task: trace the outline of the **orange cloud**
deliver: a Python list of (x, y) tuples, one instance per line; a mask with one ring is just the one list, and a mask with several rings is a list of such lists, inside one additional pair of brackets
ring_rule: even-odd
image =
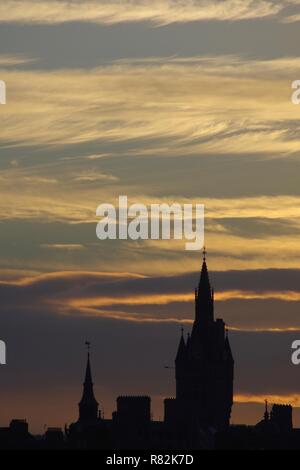
[(296, 394), (284, 395), (279, 395), (267, 394), (263, 395), (241, 394), (236, 394), (234, 397), (234, 403), (248, 403), (263, 404), (267, 400), (271, 404), (289, 404), (295, 407), (300, 407), (300, 395)]

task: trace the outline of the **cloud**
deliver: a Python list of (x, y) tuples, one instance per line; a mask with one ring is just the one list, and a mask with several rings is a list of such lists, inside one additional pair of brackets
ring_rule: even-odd
[(34, 183), (43, 184), (54, 184), (58, 183), (58, 180), (54, 178), (50, 178), (39, 176), (24, 176), (24, 180), (27, 184), (28, 181), (30, 184), (36, 184)]
[(285, 18), (284, 18), (283, 22), (286, 23), (295, 23), (300, 21), (300, 14), (295, 14), (297, 15), (292, 15), (288, 16)]
[(291, 2), (286, 0), (280, 4), (273, 0), (187, 0), (183, 1), (179, 0), (125, 0), (121, 2), (114, 0), (71, 0), (5, 0), (0, 7), (0, 14), (1, 22), (12, 22), (42, 24), (54, 24), (68, 22), (88, 22), (104, 24), (113, 24), (117, 23), (149, 21), (157, 25), (164, 25), (174, 23), (182, 23), (198, 21), (237, 21), (276, 16)]
[(234, 398), (235, 403), (245, 403), (250, 404), (248, 403), (264, 404), (267, 399), (269, 404), (282, 404), (284, 405), (289, 404), (295, 407), (300, 407), (300, 394), (284, 395), (270, 395), (266, 394), (258, 395), (248, 395), (235, 395)]
[[(194, 297), (193, 288), (197, 283), (200, 274), (195, 272), (174, 276), (143, 276), (126, 273), (66, 272), (56, 272), (14, 279), (7, 279), (0, 282), (0, 291), (3, 309), (6, 313), (28, 309), (37, 314), (42, 310), (58, 315), (106, 318), (136, 323), (184, 323), (190, 327), (193, 320), (193, 310)], [(216, 309), (234, 331), (300, 331), (300, 325), (297, 312), (300, 297), (299, 282), (300, 270), (257, 270), (255, 271), (237, 271), (211, 272), (212, 283), (216, 288)], [(70, 247), (50, 247), (59, 250)], [(283, 308), (286, 316), (280, 315)]]
[(109, 182), (113, 181), (115, 182), (119, 180), (119, 178), (113, 175), (102, 173), (98, 171), (93, 170), (89, 170), (89, 171), (85, 170), (85, 171), (80, 172), (80, 174), (76, 175), (73, 176), (75, 181), (78, 182), (86, 183), (90, 183), (102, 181), (109, 181)]
[(20, 55), (16, 55), (0, 54), (0, 67), (3, 68), (11, 67), (21, 65), (30, 64), (36, 61), (36, 59), (31, 58)]
[(282, 153), (290, 154), (299, 151), (298, 130), (298, 107), (291, 104), (291, 73), (299, 68), (299, 59), (291, 58), (266, 61), (246, 61), (238, 57), (226, 56), (186, 60), (167, 58), (165, 62), (141, 63), (117, 63), (91, 70), (33, 71), (2, 71), (1, 76), (6, 81), (8, 92), (8, 105), (2, 110), (2, 125), (1, 140), (3, 145), (18, 146), (60, 146), (64, 148), (71, 145), (96, 143), (109, 146), (123, 142), (123, 151), (128, 152), (128, 146), (133, 147), (135, 155), (194, 155), (198, 153), (247, 153), (256, 152), (277, 154)]
[(76, 244), (42, 244), (41, 247), (42, 248), (57, 250), (81, 250), (85, 249), (84, 245)]
[[(104, 192), (97, 191), (97, 197), (67, 188), (61, 188), (55, 192), (55, 197), (47, 196), (42, 197), (37, 187), (35, 191), (30, 187), (31, 194), (26, 193), (26, 189), (21, 184), (18, 193), (12, 193), (3, 185), (1, 195), (0, 212), (2, 219), (0, 238), (0, 252), (2, 267), (45, 271), (82, 269), (123, 270), (149, 275), (158, 274), (167, 275), (185, 272), (198, 269), (201, 256), (185, 250), (185, 240), (147, 240), (143, 241), (123, 240), (113, 240), (99, 241), (96, 236), (96, 226), (99, 219), (95, 215), (95, 207), (103, 201), (117, 204), (117, 200), (105, 196)], [(206, 210), (206, 243), (209, 247), (210, 265), (213, 270), (248, 269), (265, 268), (269, 266), (280, 268), (298, 268), (300, 262), (298, 246), (299, 214), (298, 215), (299, 198), (251, 198), (244, 201), (242, 197), (237, 199), (204, 199)], [(256, 223), (247, 217), (257, 211), (264, 219), (264, 232), (260, 227), (258, 233)], [(84, 245), (85, 249), (75, 250), (65, 249), (45, 249), (45, 245), (61, 246), (70, 245)], [(137, 197), (129, 200), (150, 203), (149, 198)], [(160, 200), (154, 198), (152, 202), (172, 202), (168, 197)], [(288, 227), (286, 231), (277, 229), (278, 223)], [(178, 198), (181, 203), (198, 201)], [(233, 214), (237, 217), (236, 222), (231, 221)], [(278, 204), (277, 213), (272, 207)], [(22, 205), (17, 204), (22, 196)], [(226, 225), (226, 216), (231, 224)], [(238, 227), (245, 225), (243, 231)], [(289, 218), (285, 216), (285, 209)]]
[[(299, 107), (291, 105), (291, 77), (300, 65), (298, 57), (264, 61), (249, 60), (235, 56), (182, 58), (178, 57), (125, 60), (91, 70), (0, 70), (8, 86), (9, 98), (7, 106), (1, 108), (1, 141), (3, 156), (0, 171), (0, 215), (3, 225), (12, 222), (60, 223), (72, 226), (67, 238), (62, 229), (56, 236), (42, 235), (33, 230), (25, 241), (16, 225), (11, 235), (6, 234), (3, 241), (2, 266), (32, 269), (74, 269), (76, 265), (97, 267), (100, 262), (109, 270), (121, 265), (142, 273), (189, 271), (196, 268), (197, 262), (184, 248), (183, 244), (161, 242), (100, 244), (95, 236), (96, 208), (101, 201), (116, 204), (118, 194), (127, 194), (130, 202), (153, 203), (178, 201), (182, 203), (205, 203), (207, 242), (220, 269), (299, 266), (298, 242), (299, 220), (299, 185), (297, 180), (299, 144)], [(57, 250), (43, 249), (40, 245), (85, 244), (86, 250)], [(84, 233), (79, 224), (88, 226), (87, 244), (80, 236)]]
[[(284, 24), (285, 23), (292, 23), (300, 21), (300, 15), (298, 11), (296, 10), (292, 15), (290, 11), (283, 19)], [(295, 5), (293, 6), (298, 6), (300, 5), (300, 1), (298, 0), (290, 0), (290, 4)]]

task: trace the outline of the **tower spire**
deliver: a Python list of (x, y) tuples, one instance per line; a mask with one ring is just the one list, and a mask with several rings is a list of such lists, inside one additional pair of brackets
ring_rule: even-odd
[(85, 377), (83, 387), (83, 394), (81, 400), (79, 404), (79, 421), (87, 423), (93, 422), (93, 421), (97, 420), (98, 414), (98, 403), (95, 398), (93, 389), (93, 385), (91, 369), (90, 360), (90, 350), (91, 344), (88, 340), (84, 343), (87, 347), (87, 362), (86, 366)]
[(214, 319), (214, 312), (213, 314), (214, 304), (213, 291), (211, 287), (206, 260), (207, 251), (204, 246), (203, 253), (203, 258), (201, 272), (199, 282), (197, 287), (195, 291), (195, 321), (193, 331), (197, 330), (200, 324), (205, 325), (211, 324)]
[(205, 246), (203, 249), (203, 259), (200, 277), (199, 284), (199, 289), (206, 289), (209, 294), (210, 296), (211, 294), (211, 289), (208, 272), (207, 266), (206, 259), (207, 252)]

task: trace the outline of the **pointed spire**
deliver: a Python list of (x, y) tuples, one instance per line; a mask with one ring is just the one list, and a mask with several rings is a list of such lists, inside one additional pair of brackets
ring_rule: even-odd
[(94, 398), (93, 387), (92, 377), (90, 361), (90, 351), (91, 343), (87, 341), (86, 340), (85, 344), (87, 347), (87, 362), (85, 375), (84, 386), (84, 390), (83, 397), (88, 398)]
[(88, 353), (87, 362), (85, 377), (84, 385), (87, 386), (93, 386), (91, 370), (90, 361), (90, 353)]
[(175, 362), (179, 361), (180, 360), (184, 359), (186, 350), (186, 346), (184, 338), (184, 330), (185, 329), (181, 328), (181, 336), (180, 340), (176, 357)]
[(87, 362), (83, 387), (83, 394), (81, 400), (79, 404), (79, 421), (93, 421), (97, 419), (98, 413), (98, 403), (95, 398), (93, 388), (92, 375), (91, 371), (90, 358), (90, 342), (86, 341), (87, 351)]
[[(205, 327), (212, 324), (214, 320), (214, 305), (213, 292), (211, 288), (208, 272), (206, 261), (206, 250), (204, 247), (203, 254), (203, 259), (202, 266), (199, 283), (197, 288), (195, 292), (195, 320), (192, 333), (192, 338), (197, 330), (200, 334), (199, 326), (201, 325)], [(205, 330), (202, 329), (202, 333), (204, 334)]]

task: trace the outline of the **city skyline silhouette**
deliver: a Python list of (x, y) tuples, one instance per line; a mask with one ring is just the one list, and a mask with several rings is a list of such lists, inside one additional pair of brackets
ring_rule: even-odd
[(286, 447), (288, 442), (291, 448), (300, 448), (300, 432), (293, 429), (292, 406), (273, 404), (270, 413), (266, 399), (263, 418), (255, 427), (231, 425), (230, 421), (234, 395), (234, 360), (229, 340), (228, 331), (223, 320), (219, 318), (215, 319), (214, 308), (214, 290), (211, 286), (204, 247), (202, 266), (198, 285), (195, 290), (195, 315), (192, 328), (185, 339), (183, 327), (175, 359), (175, 394), (173, 398), (164, 398), (164, 417), (162, 421), (154, 420), (151, 409), (151, 397), (147, 395), (118, 396), (116, 400), (116, 409), (110, 418), (106, 418), (100, 401), (95, 397), (90, 355), (91, 342), (86, 340), (87, 359), (83, 385), (82, 396), (78, 404), (78, 420), (61, 428), (48, 427), (43, 438), (37, 440), (29, 431), (27, 420), (12, 419), (9, 428), (0, 428), (0, 448), (34, 448), (103, 449), (194, 449), (192, 450), (227, 448), (267, 448)]

